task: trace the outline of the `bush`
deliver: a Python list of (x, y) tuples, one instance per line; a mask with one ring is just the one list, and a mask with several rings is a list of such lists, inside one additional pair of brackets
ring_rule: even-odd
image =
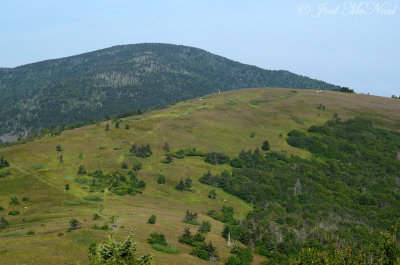
[(149, 219), (148, 218), (148, 223), (151, 224), (155, 224), (156, 222), (156, 215), (151, 215)]
[(103, 198), (96, 196), (85, 196), (82, 198), (88, 201), (103, 201)]
[(0, 211), (3, 211), (4, 209), (4, 207), (0, 206)]
[(43, 168), (44, 166), (41, 164), (34, 164), (30, 166), (32, 167), (30, 168), (36, 169), (34, 170), (39, 170)]
[(180, 253), (180, 250), (174, 246), (167, 244), (169, 245), (152, 244), (152, 248), (158, 251), (165, 253), (172, 254), (176, 254)]
[(76, 219), (72, 219), (69, 221), (70, 227), (71, 230), (75, 230), (79, 228), (80, 228), (80, 222)]
[(31, 230), (26, 233), (28, 235), (34, 235), (35, 233), (35, 232)]
[(121, 166), (122, 169), (127, 169), (128, 167), (127, 163), (125, 162), (123, 162)]
[(10, 211), (8, 214), (13, 216), (21, 214), (20, 213), (20, 212), (16, 210), (12, 210), (14, 211)]
[(202, 223), (198, 231), (201, 233), (207, 233), (211, 231), (211, 225), (209, 221), (202, 221)]
[(16, 196), (12, 196), (10, 199), (9, 205), (16, 206), (20, 205), (18, 198)]
[(30, 201), (30, 198), (26, 197), (23, 197), (22, 200), (22, 202), (26, 202), (25, 203)]
[(56, 147), (56, 151), (60, 152), (64, 150), (62, 148), (61, 145), (57, 145)]
[(109, 229), (109, 225), (106, 223), (105, 222), (103, 226), (98, 226), (96, 223), (93, 227), (92, 225), (92, 229), (99, 230), (107, 230)]
[(142, 163), (140, 162), (134, 162), (133, 166), (133, 170), (136, 171), (140, 171), (138, 170), (142, 169)]
[(98, 214), (96, 212), (93, 216), (93, 220), (100, 220), (101, 218), (102, 217)]
[(165, 238), (164, 234), (155, 232), (150, 234), (150, 238), (147, 239), (147, 242), (151, 244), (157, 244), (166, 246), (168, 245)]
[(216, 248), (213, 246), (211, 240), (208, 245), (205, 243), (197, 244), (194, 246), (192, 251), (191, 254), (196, 256), (200, 258), (201, 259), (209, 261), (216, 261), (218, 258), (218, 256)]

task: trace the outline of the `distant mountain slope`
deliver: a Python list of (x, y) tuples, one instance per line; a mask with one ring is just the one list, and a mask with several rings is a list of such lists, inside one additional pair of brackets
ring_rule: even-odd
[(13, 140), (20, 134), (25, 134), (31, 129), (71, 123), (92, 119), (101, 119), (107, 114), (111, 115), (135, 109), (162, 106), (186, 98), (191, 98), (215, 92), (250, 87), (281, 87), (329, 90), (339, 87), (327, 83), (291, 73), (287, 71), (271, 71), (233, 61), (196, 48), (166, 44), (137, 44), (135, 45), (123, 45), (65, 58), (44, 61), (14, 68), (0, 70), (0, 140), (5, 141)]

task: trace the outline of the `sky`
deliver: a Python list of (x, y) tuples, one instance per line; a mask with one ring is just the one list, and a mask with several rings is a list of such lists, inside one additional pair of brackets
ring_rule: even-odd
[(0, 67), (13, 67), (42, 60), (58, 58), (82, 53), (116, 45), (152, 42), (179, 44), (197, 47), (233, 60), (267, 69), (286, 70), (342, 86), (350, 87), (357, 92), (383, 96), (400, 95), (400, 0), (378, 1), (313, 1), (221, 0), (156, 0), (0, 0)]

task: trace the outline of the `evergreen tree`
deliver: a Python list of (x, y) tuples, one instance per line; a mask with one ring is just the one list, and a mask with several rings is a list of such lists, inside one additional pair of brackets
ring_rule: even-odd
[(89, 253), (89, 265), (150, 265), (152, 257), (150, 254), (146, 254), (138, 258), (136, 257), (137, 253), (137, 246), (133, 243), (134, 237), (134, 229), (133, 227), (130, 233), (124, 242), (118, 242), (111, 239), (108, 244), (100, 244), (97, 249)]
[(3, 155), (0, 159), (0, 169), (4, 168), (9, 166), (9, 163), (4, 157)]
[(82, 174), (82, 175), (86, 174), (86, 170), (84, 166), (85, 165), (80, 165), (78, 169), (77, 175), (78, 174)]
[(216, 199), (216, 195), (217, 195), (215, 190), (214, 189), (210, 191), (208, 197), (208, 198), (212, 199)]
[(167, 152), (171, 151), (170, 150), (169, 146), (167, 142), (166, 141), (163, 147), (163, 150)]
[(157, 183), (160, 184), (165, 184), (166, 181), (165, 176), (163, 173), (164, 172), (160, 172), (157, 179)]
[(186, 178), (185, 181), (185, 188), (186, 190), (190, 190), (192, 186), (192, 179), (190, 178)]
[(9, 226), (9, 222), (3, 217), (1, 217), (0, 222), (0, 230), (3, 229), (7, 228)]
[(185, 185), (182, 178), (181, 178), (179, 183), (175, 188), (180, 191), (184, 191), (185, 189)]
[(270, 146), (268, 141), (266, 139), (263, 143), (262, 148), (262, 150), (266, 151), (270, 150)]
[(148, 223), (151, 224), (155, 224), (156, 222), (156, 216), (155, 215), (151, 215), (149, 219), (148, 218)]

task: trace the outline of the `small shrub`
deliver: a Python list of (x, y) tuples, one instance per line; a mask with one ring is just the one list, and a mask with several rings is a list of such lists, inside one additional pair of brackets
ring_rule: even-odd
[(84, 196), (83, 199), (89, 201), (103, 201), (103, 198), (96, 196)]
[(102, 217), (98, 214), (96, 212), (93, 216), (93, 220), (100, 220), (101, 218)]
[(185, 217), (183, 221), (186, 223), (194, 225), (199, 225), (201, 224), (197, 221), (198, 217), (198, 214), (196, 213), (192, 213), (191, 211), (187, 210), (185, 214)]
[(70, 188), (69, 184), (66, 184), (65, 186), (65, 190), (68, 191), (70, 190)]
[(69, 201), (68, 203), (67, 201), (67, 205), (72, 206), (76, 206), (81, 204), (78, 202), (73, 201)]
[(20, 213), (20, 212), (16, 210), (12, 210), (14, 211), (10, 211), (8, 214), (13, 216), (21, 214)]
[(92, 225), (92, 229), (99, 230), (107, 230), (109, 229), (109, 225), (106, 223), (105, 222), (103, 226), (98, 226), (96, 223), (93, 227)]
[(26, 202), (25, 203), (30, 201), (30, 198), (26, 197), (23, 197), (22, 200), (22, 202)]
[(263, 143), (262, 148), (262, 150), (266, 151), (270, 150), (270, 146), (268, 141), (266, 139)]
[(214, 189), (210, 191), (208, 197), (208, 198), (212, 199), (216, 199), (217, 194), (215, 190)]
[(4, 207), (0, 206), (0, 211), (3, 211), (4, 209)]
[(69, 221), (70, 227), (71, 230), (75, 230), (79, 228), (80, 228), (80, 222), (76, 219), (72, 219)]
[(82, 175), (86, 174), (86, 170), (84, 166), (85, 165), (80, 165), (78, 169), (78, 170), (77, 174), (81, 174)]
[(122, 169), (127, 169), (128, 167), (127, 163), (125, 162), (123, 162), (121, 166)]
[(16, 206), (20, 205), (18, 198), (16, 196), (12, 196), (10, 199), (9, 205)]
[(147, 239), (147, 242), (151, 244), (157, 244), (166, 246), (167, 244), (164, 234), (155, 232), (150, 234), (150, 238)]
[(28, 235), (34, 235), (35, 233), (35, 232), (31, 230), (26, 233)]
[(211, 231), (211, 223), (208, 221), (202, 221), (202, 223), (198, 231), (201, 233), (207, 233)]
[(160, 184), (165, 184), (166, 181), (165, 176), (163, 173), (164, 172), (160, 172), (157, 178), (157, 183)]
[(31, 165), (31, 168), (37, 170), (39, 170), (43, 168), (44, 166), (41, 164), (35, 164)]
[(148, 223), (151, 224), (155, 224), (156, 222), (156, 215), (154, 215), (150, 216), (150, 218), (148, 219)]
[(156, 250), (164, 253), (173, 254), (179, 254), (180, 252), (180, 250), (174, 246), (167, 244), (169, 245), (152, 244), (152, 248)]
[(0, 222), (0, 230), (3, 229), (4, 229), (9, 226), (9, 222), (3, 217), (1, 217)]
[(138, 162), (134, 162), (133, 166), (133, 170), (136, 171), (140, 171), (138, 170), (142, 169), (142, 163)]
[(74, 238), (73, 241), (79, 243), (88, 243), (92, 241), (88, 238), (84, 237), (76, 237), (78, 238)]
[(255, 132), (251, 132), (250, 137), (253, 138), (255, 137)]

